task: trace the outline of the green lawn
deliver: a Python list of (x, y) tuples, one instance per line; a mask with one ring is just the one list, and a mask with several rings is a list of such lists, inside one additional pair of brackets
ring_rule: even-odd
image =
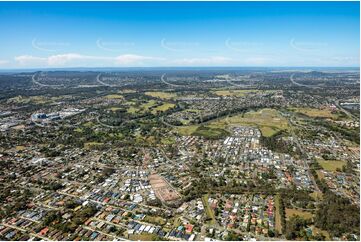
[(229, 135), (229, 132), (223, 129), (219, 128), (215, 128), (204, 126), (200, 126), (191, 134), (195, 136), (201, 136), (210, 139), (218, 139), (226, 136)]
[(278, 232), (282, 234), (283, 229), (282, 231), (281, 217), (279, 209), (280, 209), (280, 198), (279, 196), (281, 195), (276, 195), (275, 198), (275, 210), (276, 208), (275, 217), (275, 228)]
[(177, 96), (175, 93), (166, 92), (162, 92), (158, 91), (160, 92), (145, 92), (146, 95), (153, 97), (164, 99), (171, 99)]
[(110, 99), (121, 99), (125, 98), (121, 95), (117, 94), (108, 94), (110, 95), (106, 95), (105, 98)]
[(214, 212), (212, 210), (209, 206), (208, 199), (208, 194), (202, 196), (202, 202), (205, 209), (207, 215), (211, 220), (210, 219), (210, 224), (213, 225), (216, 223)]
[(163, 112), (176, 106), (174, 105), (176, 104), (170, 103), (165, 103), (163, 104), (159, 106), (158, 106), (152, 110), (152, 113), (155, 114), (157, 113), (157, 111)]
[(345, 161), (335, 160), (331, 160), (317, 159), (317, 161), (324, 170), (331, 171), (336, 171), (337, 168), (342, 169), (343, 166), (347, 164), (346, 163)]

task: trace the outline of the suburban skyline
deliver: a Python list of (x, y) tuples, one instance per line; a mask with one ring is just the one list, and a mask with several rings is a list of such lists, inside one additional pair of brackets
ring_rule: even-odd
[(359, 27), (359, 2), (234, 2), (230, 3), (208, 2), (111, 2), (104, 3), (92, 2), (47, 2), (13, 3), (1, 2), (0, 7), (0, 28), (4, 31), (1, 40), (0, 69), (91, 67), (153, 67), (236, 66), (323, 67), (359, 67)]

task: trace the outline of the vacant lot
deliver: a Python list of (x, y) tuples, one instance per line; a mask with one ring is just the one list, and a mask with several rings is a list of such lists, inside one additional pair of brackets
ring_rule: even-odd
[(285, 209), (286, 215), (286, 219), (290, 219), (293, 216), (299, 216), (305, 219), (311, 219), (313, 216), (314, 215), (310, 212), (300, 210), (296, 209), (291, 209), (287, 208)]
[(154, 191), (156, 196), (163, 202), (171, 202), (180, 199), (180, 197), (177, 191), (174, 190), (164, 179), (164, 178), (156, 174), (154, 174), (149, 176), (149, 181), (151, 186)]
[(287, 119), (281, 116), (277, 110), (273, 109), (267, 109), (262, 109), (257, 111), (253, 111), (221, 119), (211, 123), (224, 126), (231, 125), (238, 125), (253, 126), (258, 127), (261, 131), (263, 136), (269, 137), (282, 130), (286, 130), (289, 128)]
[(317, 159), (317, 161), (323, 169), (327, 170), (328, 171), (336, 171), (337, 168), (342, 169), (343, 166), (347, 164), (346, 163), (345, 161), (335, 160), (329, 160)]

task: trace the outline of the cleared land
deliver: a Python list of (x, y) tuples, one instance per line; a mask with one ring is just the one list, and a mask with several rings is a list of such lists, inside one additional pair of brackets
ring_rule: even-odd
[(208, 217), (208, 218), (212, 219), (210, 221), (211, 225), (214, 225), (216, 223), (215, 216), (212, 210), (209, 206), (208, 199), (208, 194), (207, 194), (203, 196), (202, 197), (202, 202), (205, 209), (206, 213)]
[(313, 235), (321, 234), (325, 236), (326, 240), (326, 241), (330, 241), (331, 239), (330, 235), (327, 231), (323, 230), (320, 229), (314, 226), (312, 226), (312, 229)]
[(171, 99), (177, 96), (175, 93), (163, 92), (145, 92), (146, 95), (157, 98), (166, 99)]
[(217, 90), (212, 92), (219, 96), (231, 96), (240, 97), (244, 96), (249, 93), (255, 93), (260, 91), (258, 90)]
[(156, 106), (156, 100), (150, 100), (140, 105), (137, 105), (133, 103), (127, 110), (128, 113), (134, 113), (141, 112), (143, 113), (148, 111), (152, 111), (152, 108)]
[(337, 167), (339, 169), (342, 169), (343, 166), (347, 164), (346, 163), (345, 161), (335, 160), (329, 160), (317, 159), (317, 161), (323, 169), (327, 170), (328, 171), (336, 171)]
[(119, 110), (123, 109), (119, 107), (112, 107), (108, 109), (114, 112), (118, 110)]
[(159, 240), (158, 236), (153, 234), (145, 233), (141, 233), (143, 234), (133, 234), (129, 235), (129, 239), (133, 241), (152, 241)]
[(121, 95), (117, 94), (108, 94), (110, 95), (106, 95), (105, 98), (110, 99), (121, 99), (125, 98)]
[(275, 217), (275, 227), (276, 231), (277, 231), (282, 234), (282, 226), (281, 222), (280, 207), (280, 195), (276, 195), (275, 198), (275, 210), (276, 208)]
[(280, 131), (289, 129), (288, 123), (286, 118), (282, 117), (278, 111), (274, 109), (270, 109), (266, 108), (268, 109), (263, 109), (256, 111), (247, 112), (247, 113), (224, 118), (213, 122), (211, 124), (221, 125), (224, 127), (228, 125), (235, 125), (254, 126), (258, 127), (261, 131), (263, 136), (269, 137)]
[(157, 111), (163, 112), (175, 107), (175, 104), (171, 103), (165, 103), (163, 104), (159, 106), (158, 106), (152, 110), (152, 113), (155, 114), (157, 113)]
[(195, 136), (201, 136), (210, 139), (218, 139), (226, 136), (229, 135), (229, 132), (223, 129), (219, 128), (215, 128), (204, 126), (200, 126), (191, 134)]
[(314, 216), (313, 215), (311, 212), (303, 211), (296, 209), (291, 209), (287, 208), (285, 209), (286, 215), (286, 219), (290, 219), (293, 216), (299, 216), (305, 219), (310, 219)]
[(325, 109), (307, 108), (291, 108), (293, 109), (289, 109), (294, 112), (301, 113), (310, 117), (317, 118), (328, 118), (335, 119), (339, 116), (336, 114), (332, 113), (330, 109)]
[(175, 127), (175, 128), (178, 132), (181, 135), (185, 136), (189, 136), (197, 130), (198, 126), (196, 125), (190, 125), (188, 126), (183, 126)]
[(156, 196), (163, 202), (172, 202), (177, 200), (180, 199), (180, 195), (165, 181), (163, 177), (162, 177), (157, 174), (153, 174), (149, 176), (150, 185), (151, 185), (153, 190), (154, 190)]
[(322, 192), (318, 192), (317, 191), (310, 193), (310, 196), (316, 200), (317, 201), (318, 201), (322, 200), (323, 196)]
[(103, 145), (105, 143), (97, 142), (86, 142), (88, 143), (84, 143), (84, 148), (86, 149), (90, 149), (94, 147), (98, 147)]

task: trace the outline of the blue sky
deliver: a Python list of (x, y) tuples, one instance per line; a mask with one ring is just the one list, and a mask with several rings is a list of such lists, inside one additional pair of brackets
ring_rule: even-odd
[(119, 67), (146, 66), (320, 66), (359, 66), (360, 38), (359, 2), (152, 2), (37, 2), (33, 3), (15, 2), (0, 2), (0, 27), (1, 31), (0, 46), (0, 68), (69, 67)]

